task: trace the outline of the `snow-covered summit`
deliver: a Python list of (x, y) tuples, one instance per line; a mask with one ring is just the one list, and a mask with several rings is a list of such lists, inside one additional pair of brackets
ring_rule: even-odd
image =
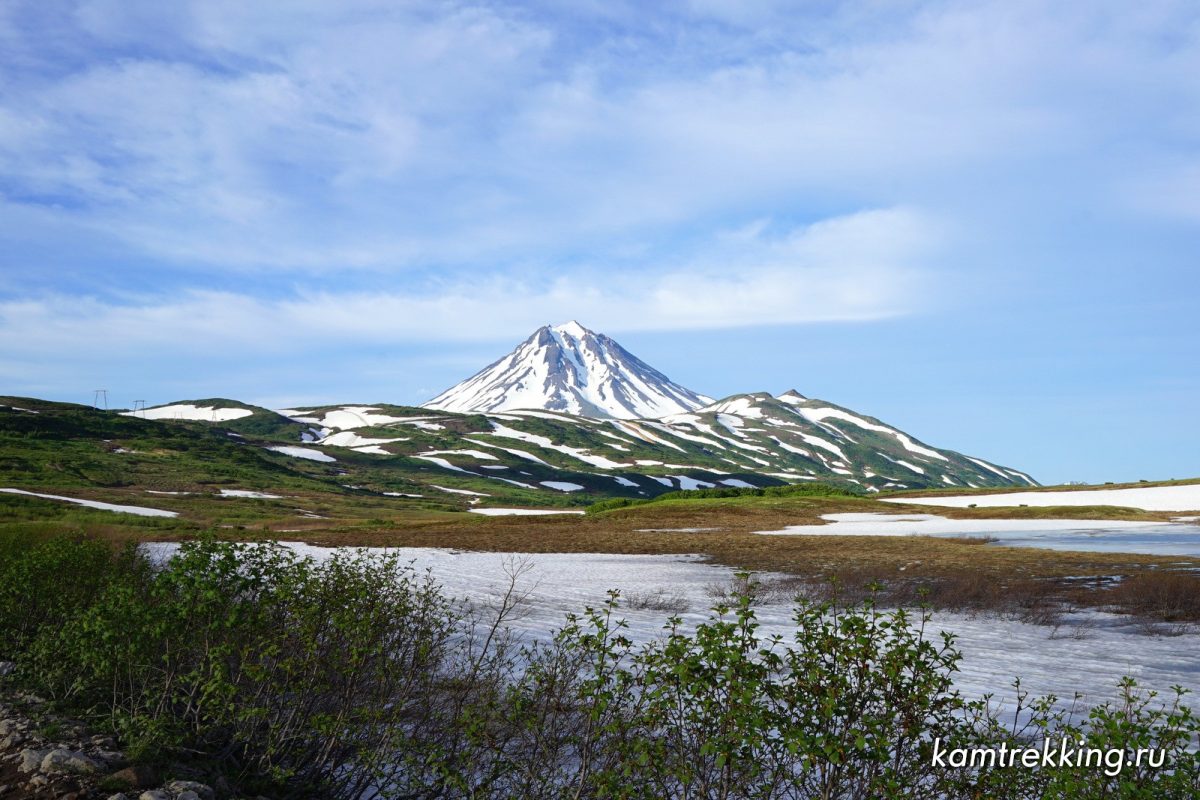
[(627, 419), (654, 418), (689, 411), (711, 403), (711, 399), (680, 386), (621, 347), (609, 336), (592, 332), (574, 320), (560, 325), (541, 327), (513, 351), (475, 375), (430, 400), (424, 407), (457, 412), (490, 412), (517, 409), (541, 409), (588, 417)]

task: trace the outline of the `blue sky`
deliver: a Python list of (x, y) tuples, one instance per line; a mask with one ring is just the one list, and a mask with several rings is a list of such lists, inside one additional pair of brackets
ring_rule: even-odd
[(929, 441), (1025, 469), (1044, 482), (1200, 476), (1200, 9), (1192, 2), (726, 2), (434, 3), (361, 0), (280, 3), (9, 0), (0, 5), (0, 392), (85, 402), (103, 385), (116, 405), (220, 395), (273, 405), (344, 401), (418, 403), (492, 361), (539, 325), (573, 318), (610, 335), (682, 384), (711, 395), (792, 388), (871, 414)]

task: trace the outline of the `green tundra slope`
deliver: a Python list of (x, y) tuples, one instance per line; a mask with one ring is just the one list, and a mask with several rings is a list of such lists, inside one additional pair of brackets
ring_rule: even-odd
[(650, 497), (681, 489), (783, 485), (817, 480), (864, 493), (897, 489), (1036, 485), (1032, 479), (1011, 469), (927, 445), (879, 421), (793, 392), (777, 397), (766, 394), (737, 395), (692, 412), (653, 420), (591, 419), (544, 411), (463, 414), (392, 405), (336, 406), (275, 411), (223, 398), (192, 400), (146, 410), (115, 412), (24, 398), (0, 398), (0, 487), (49, 490), (59, 487), (136, 487), (159, 492), (280, 489), (410, 497), (438, 507), (491, 506), (577, 506), (608, 497)]

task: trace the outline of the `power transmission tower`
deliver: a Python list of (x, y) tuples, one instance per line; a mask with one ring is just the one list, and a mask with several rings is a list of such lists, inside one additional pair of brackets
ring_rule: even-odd
[(140, 413), (141, 418), (145, 418), (145, 400), (134, 400), (134, 409), (135, 414)]
[(94, 399), (93, 404), (95, 409), (100, 409), (101, 407), (100, 403), (103, 402), (104, 411), (108, 409), (107, 400), (107, 389), (94, 389)]

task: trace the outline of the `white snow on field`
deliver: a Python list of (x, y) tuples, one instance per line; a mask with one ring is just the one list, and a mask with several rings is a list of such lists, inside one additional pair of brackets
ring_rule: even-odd
[(599, 427), (595, 432), (607, 438), (622, 442), (629, 444), (636, 444), (633, 440), (623, 437)]
[(630, 464), (617, 462), (600, 455), (591, 454), (588, 450), (556, 444), (546, 437), (513, 429), (492, 421), (493, 431), (481, 435), (491, 435), (522, 440), (546, 449), (556, 450), (583, 462), (603, 469), (622, 468), (631, 466)]
[(752, 398), (743, 396), (711, 404), (697, 410), (702, 413), (724, 413), (738, 417), (759, 419), (763, 417), (763, 410), (757, 406)]
[(686, 490), (692, 490), (706, 488), (713, 488), (715, 484), (682, 475), (671, 475), (670, 477), (678, 481), (681, 489)]
[(686, 452), (682, 447), (649, 431), (644, 427), (634, 422), (622, 420), (614, 419), (608, 422), (619, 430), (629, 435), (652, 444), (658, 444), (672, 448), (682, 452)]
[(467, 495), (482, 497), (492, 496), (485, 493), (474, 491), (445, 487), (431, 484), (431, 487), (447, 493)]
[[(1090, 705), (1117, 697), (1116, 682), (1124, 675), (1134, 676), (1143, 687), (1168, 694), (1174, 684), (1200, 693), (1200, 635), (1145, 636), (1138, 627), (1111, 615), (1091, 614), (1082, 617), (1093, 625), (1076, 639), (1067, 631), (996, 617), (938, 613), (927, 628), (926, 636), (938, 643), (938, 630), (953, 632), (964, 657), (955, 678), (956, 688), (972, 698), (991, 692), (1011, 710), (1014, 697), (1009, 683), (1018, 675), (1032, 696), (1054, 693), (1068, 703), (1078, 690)], [(400, 548), (395, 551), (419, 572), (429, 569), (448, 595), (482, 604), (493, 603), (506, 591), (509, 571), (522, 568), (517, 587), (528, 595), (511, 627), (522, 636), (545, 640), (564, 623), (564, 616), (604, 602), (609, 589), (620, 589), (624, 595), (661, 593), (684, 600), (689, 610), (680, 614), (687, 629), (706, 619), (713, 587), (729, 587), (735, 573), (731, 568), (703, 563), (698, 556), (578, 554), (516, 554), (461, 552), (424, 548)], [(639, 643), (660, 637), (667, 612), (622, 608), (618, 614), (629, 622), (622, 633)], [(770, 602), (756, 608), (762, 639), (777, 634), (789, 640), (794, 630), (789, 602)], [(154, 542), (143, 546), (154, 559), (166, 559), (178, 546)], [(287, 546), (318, 559), (327, 557), (332, 550), (288, 542)], [(1194, 707), (1197, 693), (1188, 698)]]
[(385, 455), (389, 456), (394, 454), (377, 445), (369, 445), (367, 446), (360, 446), (351, 448), (356, 452), (370, 454), (381, 455)]
[(968, 460), (985, 469), (994, 473), (1004, 479), (1009, 480), (1010, 476), (996, 467), (984, 461), (969, 456), (965, 456)]
[(399, 417), (378, 413), (378, 407), (343, 406), (341, 408), (325, 412), (323, 416), (316, 420), (309, 417), (292, 417), (306, 422), (312, 421), (324, 427), (339, 430), (344, 430), (381, 425), (398, 422), (403, 422), (412, 418)]
[(282, 499), (283, 496), (255, 491), (245, 490), (221, 489), (218, 496), (224, 497), (258, 499)]
[(0, 408), (7, 408), (13, 411), (20, 412), (35, 414), (41, 413), (38, 411), (19, 407), (11, 406), (6, 406), (0, 405)]
[(469, 449), (458, 449), (454, 450), (439, 450), (425, 451), (419, 454), (420, 456), (439, 455), (461, 455), (483, 460), (498, 460), (495, 455), (477, 450)]
[(489, 516), (535, 516), (565, 514), (583, 514), (584, 510), (575, 510), (565, 509), (561, 510), (549, 509), (498, 508), (476, 508), (474, 509), (469, 509), (469, 512)]
[(727, 486), (738, 488), (757, 488), (755, 485), (740, 479), (732, 478), (719, 480), (719, 482)]
[(611, 476), (618, 484), (631, 488), (640, 488), (639, 484), (629, 479), (619, 476)]
[(410, 425), (423, 430), (432, 431), (440, 431), (445, 429), (445, 426), (436, 422), (429, 422), (422, 418), (411, 418), (402, 421), (400, 424)]
[(602, 424), (597, 420), (592, 420), (583, 416), (539, 410), (527, 409), (511, 409), (509, 413), (518, 418), (525, 416), (546, 419), (559, 422), (565, 422), (576, 425), (581, 424), (589, 424), (593, 425)]
[(1042, 492), (1009, 492), (1005, 493), (955, 496), (892, 498), (887, 502), (952, 507), (967, 507), (973, 504), (980, 507), (1017, 506), (1080, 506), (1103, 505), (1131, 507), (1151, 511), (1187, 511), (1200, 509), (1200, 484), (1112, 489), (1089, 489)]
[(240, 408), (219, 408), (211, 406), (197, 406), (190, 404), (177, 404), (150, 408), (142, 410), (122, 412), (122, 415), (154, 420), (169, 419), (206, 421), (211, 422), (223, 422), (251, 416), (254, 412), (250, 409)]
[(38, 493), (12, 488), (0, 488), (0, 492), (35, 497), (72, 503), (95, 509), (142, 516), (163, 517), (176, 517), (178, 512), (135, 506), (114, 504), (96, 501), (49, 494)]
[(417, 455), (413, 457), (428, 461), (448, 470), (474, 475), (477, 474), (452, 464), (448, 460), (438, 457), (421, 455)]
[(532, 462), (546, 466), (552, 466), (537, 456), (522, 450), (504, 447), (490, 443), (464, 437), (464, 441), (484, 447), (488, 447), (500, 450)]
[(881, 452), (877, 451), (877, 455), (891, 462), (904, 467), (920, 474), (925, 474), (924, 468), (910, 463), (901, 459), (895, 459)]
[(727, 449), (724, 445), (714, 439), (686, 433), (676, 428), (657, 422), (647, 420), (644, 424), (670, 435), (690, 441), (721, 449)]
[(581, 485), (569, 482), (561, 481), (541, 481), (540, 484), (549, 488), (565, 492), (571, 492), (583, 490), (585, 487)]
[(777, 437), (771, 437), (779, 446), (785, 450), (808, 458), (812, 458), (812, 454), (808, 451), (784, 442)]
[(410, 440), (406, 437), (390, 438), (373, 438), (360, 436), (352, 431), (342, 431), (325, 437), (318, 443), (325, 446), (336, 446), (352, 448), (380, 445)]
[(843, 451), (836, 445), (820, 437), (804, 433), (800, 433), (801, 438), (806, 442), (811, 445), (822, 448), (837, 455), (840, 459), (847, 460)]
[(291, 446), (272, 446), (265, 449), (285, 454), (294, 457), (321, 462), (336, 462), (335, 458), (315, 449)]
[(1130, 521), (1050, 520), (1037, 519), (959, 520), (928, 514), (839, 513), (822, 515), (822, 519), (834, 523), (826, 525), (791, 525), (781, 530), (756, 532), (761, 534), (788, 535), (843, 535), (894, 536), (997, 533), (1001, 532), (1052, 531), (1153, 528), (1162, 524), (1157, 522)]
[(830, 418), (849, 422), (863, 429), (887, 434), (896, 438), (904, 448), (912, 452), (932, 458), (944, 461), (949, 460), (939, 452), (917, 444), (909, 436), (889, 427), (870, 422), (853, 414), (837, 409), (825, 407), (821, 408), (794, 407), (793, 411), (811, 422), (818, 423)]

